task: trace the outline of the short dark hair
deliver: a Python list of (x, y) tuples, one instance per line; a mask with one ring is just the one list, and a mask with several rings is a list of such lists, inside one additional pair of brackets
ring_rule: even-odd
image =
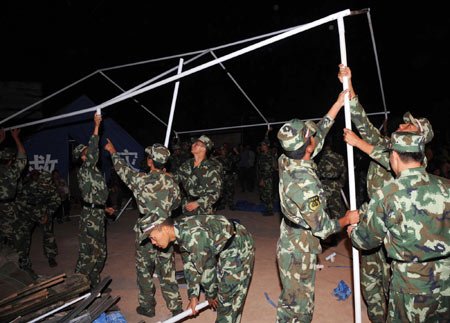
[(292, 151), (287, 151), (283, 149), (284, 150), (284, 154), (289, 158), (299, 160), (303, 158), (306, 152), (306, 148), (311, 144), (311, 138), (310, 136), (306, 142), (305, 142), (303, 146), (302, 145), (299, 149)]
[(166, 226), (173, 227), (174, 225), (174, 219), (175, 218), (169, 217), (165, 219), (164, 222), (162, 222), (160, 226)]
[(424, 153), (420, 152), (403, 152), (395, 151), (398, 153), (399, 157), (402, 162), (407, 163), (413, 161), (422, 163), (424, 159), (425, 156)]

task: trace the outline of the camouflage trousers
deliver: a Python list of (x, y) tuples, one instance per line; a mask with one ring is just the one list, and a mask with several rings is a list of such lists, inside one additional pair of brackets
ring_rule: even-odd
[(387, 261), (383, 246), (376, 249), (362, 252), (360, 272), (361, 276), (361, 284), (362, 294), (367, 306), (368, 316), (371, 322), (386, 322), (389, 292), (390, 270), (390, 265)]
[(234, 205), (234, 198), (235, 192), (234, 177), (232, 176), (228, 176), (224, 178), (223, 184), (223, 188), (221, 196), (217, 204), (218, 204), (219, 207), (226, 207), (224, 206), (233, 207)]
[(450, 257), (430, 262), (418, 263), (400, 263), (393, 261), (392, 266), (393, 272), (391, 282), (391, 287), (389, 293), (389, 305), (387, 322), (399, 323), (402, 322), (420, 322), (433, 323), (450, 322)]
[(258, 184), (258, 188), (260, 200), (263, 204), (265, 208), (267, 213), (273, 213), (273, 186), (272, 177), (268, 177), (261, 180), (264, 182), (264, 186), (260, 186)]
[(278, 241), (277, 256), (278, 265), (282, 287), (282, 291), (278, 301), (277, 312), (277, 322), (282, 323), (307, 322), (311, 322), (314, 310), (315, 280), (316, 273), (315, 268), (317, 261), (317, 255), (300, 251), (297, 248), (293, 253), (289, 250), (282, 248), (282, 242)]
[(153, 280), (153, 272), (155, 271), (159, 279), (162, 295), (166, 303), (167, 307), (171, 312), (182, 311), (182, 300), (180, 295), (177, 281), (175, 277), (175, 263), (173, 246), (169, 246), (166, 250), (161, 250), (153, 246), (150, 240), (143, 245), (140, 244), (140, 234), (137, 232), (135, 244), (135, 256), (137, 276), (137, 282), (139, 290), (138, 299), (140, 306), (150, 310), (154, 310), (156, 304), (155, 295), (156, 289)]
[(192, 201), (185, 198), (183, 198), (182, 201), (182, 214), (185, 216), (195, 215), (208, 214), (215, 214), (213, 207), (213, 206), (208, 207), (205, 209), (200, 206), (196, 209), (190, 212), (186, 210), (185, 205)]
[(218, 297), (217, 317), (216, 322), (225, 323), (239, 323), (241, 320), (242, 313), (253, 271), (255, 254), (253, 238), (246, 228), (236, 222), (236, 230), (237, 232), (232, 244), (225, 250), (220, 253), (217, 265)]
[(105, 213), (103, 209), (90, 209), (83, 206), (79, 222), (79, 232), (78, 236), (79, 240), (79, 254), (75, 269), (75, 272), (83, 274), (88, 278), (92, 286), (96, 286), (100, 281), (100, 273), (104, 266), (106, 260), (107, 252), (106, 248), (105, 225), (104, 219)]
[(17, 214), (17, 210), (16, 205), (13, 201), (9, 203), (0, 203), (0, 242), (5, 242), (12, 247), (14, 239), (15, 234), (14, 225), (16, 221)]

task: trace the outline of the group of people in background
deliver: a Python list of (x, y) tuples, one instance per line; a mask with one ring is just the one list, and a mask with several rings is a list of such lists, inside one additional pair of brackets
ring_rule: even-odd
[[(370, 122), (354, 90), (350, 68), (339, 65), (338, 80), (348, 79), (349, 89), (341, 92), (325, 116), (317, 123), (293, 119), (281, 126), (276, 136), (277, 142), (270, 141), (270, 126), (253, 152), (248, 144), (235, 147), (225, 143), (217, 148), (208, 136), (202, 135), (182, 143), (178, 138), (169, 148), (156, 142), (146, 148), (141, 170), (135, 170), (119, 155), (109, 138), (105, 147), (99, 147), (102, 115), (94, 114), (94, 129), (89, 143), (76, 146), (72, 154), (79, 162), (77, 177), (81, 210), (79, 222), (79, 250), (75, 271), (86, 275), (93, 288), (100, 282), (100, 275), (106, 260), (105, 216), (123, 205), (117, 193), (128, 189), (139, 212), (135, 225), (135, 256), (139, 305), (136, 310), (140, 315), (155, 317), (155, 287), (152, 277), (156, 271), (167, 307), (174, 316), (184, 310), (175, 274), (175, 243), (181, 254), (189, 301), (188, 306), (196, 316), (201, 288), (212, 309), (217, 309), (217, 322), (240, 322), (247, 292), (251, 283), (255, 257), (255, 249), (252, 234), (243, 224), (216, 213), (228, 207), (232, 212), (235, 208), (235, 186), (243, 192), (257, 190), (266, 216), (274, 215), (274, 201), (280, 204), (280, 235), (277, 246), (277, 262), (282, 290), (277, 307), (277, 322), (311, 322), (314, 310), (316, 261), (324, 245), (337, 246), (337, 233), (346, 233), (354, 247), (361, 250), (361, 288), (371, 322), (450, 322), (450, 162), (448, 146), (436, 151), (432, 143), (434, 133), (428, 118), (414, 118), (409, 111), (404, 114), (403, 121), (389, 137), (383, 134)], [(20, 129), (15, 129), (10, 132), (16, 146), (15, 151), (4, 149), (0, 151), (0, 183), (1, 240), (18, 251), (20, 267), (35, 276), (29, 256), (32, 230), (38, 225), (44, 232), (44, 251), (50, 266), (56, 266), (57, 247), (53, 232), (53, 215), (59, 221), (68, 217), (70, 210), (70, 190), (57, 171), (51, 174), (34, 170), (22, 177), (27, 163), (26, 152), (19, 137)], [(357, 149), (357, 156), (370, 160), (368, 168), (362, 171), (356, 164), (355, 173), (359, 196), (357, 210), (350, 210), (344, 192), (348, 174), (345, 159), (335, 148), (335, 139), (329, 133), (348, 95), (351, 117), (357, 132), (347, 129), (342, 132), (343, 141)], [(110, 155), (113, 166), (113, 176), (108, 184), (98, 168), (99, 149), (105, 149)], [(6, 138), (3, 129), (0, 133), (0, 143)]]

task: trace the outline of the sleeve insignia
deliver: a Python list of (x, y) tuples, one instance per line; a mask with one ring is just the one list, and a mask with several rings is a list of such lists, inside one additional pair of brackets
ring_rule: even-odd
[(320, 200), (318, 195), (316, 195), (308, 199), (308, 203), (310, 210), (315, 211), (320, 205)]

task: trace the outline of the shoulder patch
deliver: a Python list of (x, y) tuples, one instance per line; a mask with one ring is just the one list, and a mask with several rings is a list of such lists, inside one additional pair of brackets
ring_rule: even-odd
[(308, 205), (310, 209), (310, 210), (315, 211), (320, 205), (320, 200), (318, 195), (316, 195), (308, 199)]

